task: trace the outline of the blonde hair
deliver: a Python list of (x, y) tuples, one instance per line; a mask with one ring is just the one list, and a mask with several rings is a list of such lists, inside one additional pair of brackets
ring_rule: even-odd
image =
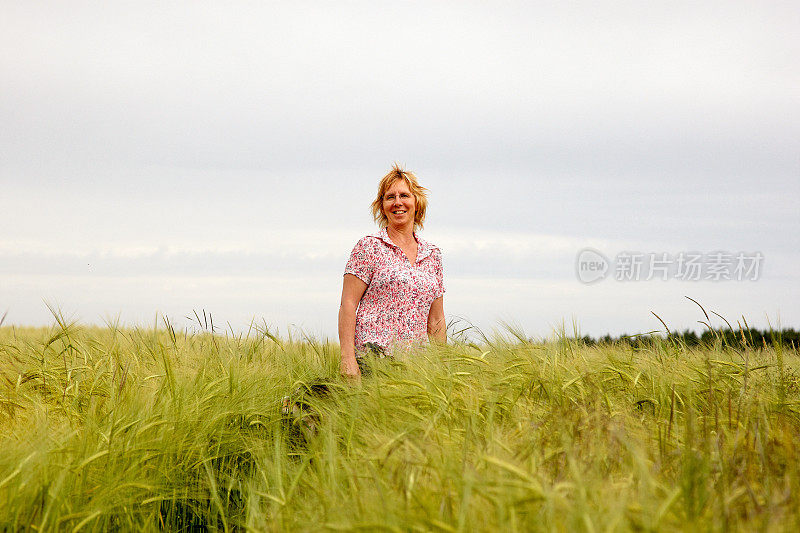
[(378, 185), (378, 193), (376, 198), (371, 205), (371, 210), (376, 223), (382, 228), (388, 226), (388, 220), (383, 210), (383, 198), (387, 190), (396, 181), (401, 179), (405, 181), (414, 197), (415, 201), (414, 230), (422, 229), (425, 217), (428, 200), (426, 193), (427, 189), (419, 185), (417, 178), (413, 172), (402, 169), (398, 163), (394, 163), (391, 170), (381, 179)]

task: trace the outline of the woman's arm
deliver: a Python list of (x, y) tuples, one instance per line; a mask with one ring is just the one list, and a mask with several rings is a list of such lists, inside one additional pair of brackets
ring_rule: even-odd
[(341, 358), (340, 369), (343, 376), (356, 379), (360, 378), (360, 371), (355, 358), (355, 335), (356, 311), (359, 303), (367, 287), (366, 283), (354, 275), (346, 273), (343, 277), (343, 287), (338, 319), (338, 329), (341, 352)]
[(443, 303), (443, 297), (439, 297), (433, 301), (430, 308), (427, 327), (427, 331), (430, 339), (442, 343), (446, 343), (446, 327)]

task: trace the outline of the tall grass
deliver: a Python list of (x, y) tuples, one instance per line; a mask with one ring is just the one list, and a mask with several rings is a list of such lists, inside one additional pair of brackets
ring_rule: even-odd
[[(521, 335), (430, 348), (403, 360), (375, 360), (373, 376), (354, 388), (338, 380), (338, 345), (278, 338), (263, 327), (244, 335), (178, 332), (167, 322), (159, 329), (92, 328), (61, 321), (49, 329), (0, 327), (0, 530), (77, 531), (135, 530), (306, 531), (318, 530), (455, 531), (800, 530), (800, 467), (796, 458), (800, 437), (798, 353), (779, 346), (732, 349), (720, 344), (692, 349), (666, 338), (639, 349), (628, 345), (588, 346), (564, 336), (551, 342), (531, 342)], [(299, 432), (281, 412), (281, 398), (303, 396), (304, 387), (318, 379), (329, 380), (329, 395), (304, 394), (313, 411), (315, 432)]]

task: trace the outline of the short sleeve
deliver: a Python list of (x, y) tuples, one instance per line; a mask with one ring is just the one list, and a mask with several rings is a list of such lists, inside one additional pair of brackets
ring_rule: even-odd
[(375, 268), (376, 260), (376, 253), (373, 241), (370, 237), (362, 237), (355, 246), (351, 253), (345, 268), (344, 274), (351, 274), (359, 278), (367, 284), (371, 282)]
[(443, 275), (442, 256), (441, 251), (437, 248), (435, 248), (432, 254), (434, 261), (433, 273), (435, 277), (436, 283), (434, 290), (434, 299), (442, 297), (445, 291), (443, 280)]

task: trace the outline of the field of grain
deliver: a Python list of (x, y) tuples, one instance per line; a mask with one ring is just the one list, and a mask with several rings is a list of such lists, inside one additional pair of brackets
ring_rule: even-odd
[(47, 329), (0, 327), (0, 530), (69, 531), (605, 531), (676, 530), (745, 531), (800, 531), (800, 367), (797, 351), (780, 346), (692, 347), (661, 338), (637, 347), (621, 344), (591, 346), (565, 337), (534, 343), (511, 335), (473, 344), (462, 342), (428, 349), (402, 360), (372, 360), (373, 375), (355, 387), (339, 381), (337, 344), (279, 338), (261, 327), (240, 335), (176, 331), (167, 324), (158, 329), (95, 328), (60, 322)]

